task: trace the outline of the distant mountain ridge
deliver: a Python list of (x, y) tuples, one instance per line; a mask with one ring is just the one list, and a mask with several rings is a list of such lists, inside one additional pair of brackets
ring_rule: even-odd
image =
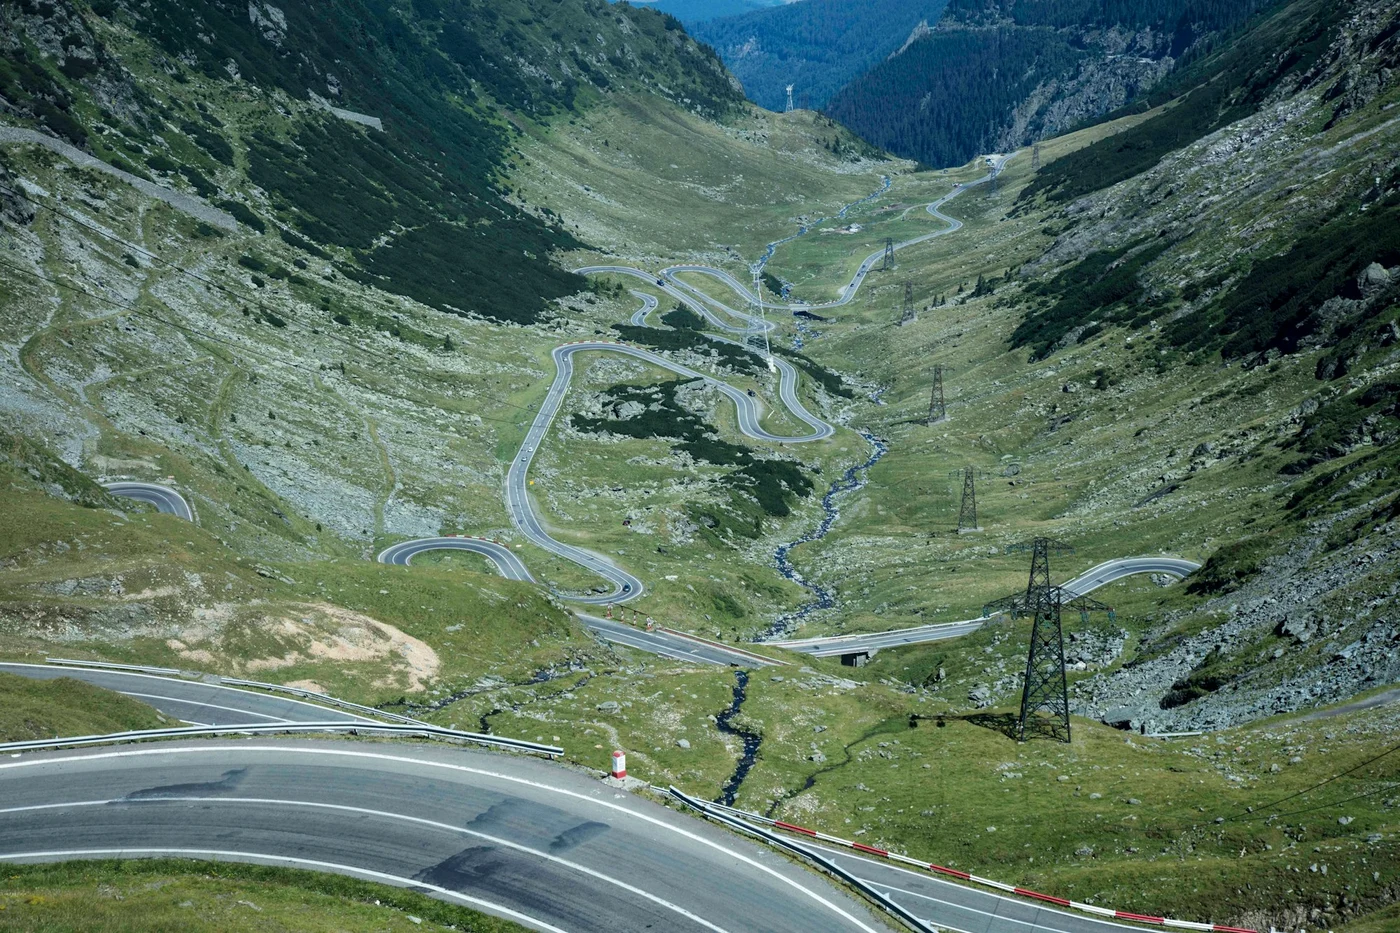
[(690, 24), (692, 34), (715, 48), (753, 101), (769, 109), (782, 110), (786, 102), (786, 85), (794, 85), (794, 104), (819, 109), (843, 86), (900, 48), (921, 23), (937, 24), (948, 0), (804, 0), (738, 16)]
[(1143, 0), (1129, 3), (1124, 0), (951, 0), (935, 27), (852, 81), (832, 97), (826, 111), (876, 145), (932, 165), (957, 165), (980, 153), (1007, 150), (1060, 133), (1127, 104), (1164, 79), (1179, 63), (1207, 52), (1220, 37), (1275, 0)]
[(695, 24), (724, 17), (736, 16), (781, 5), (789, 0), (633, 0), (632, 5), (639, 8), (650, 8), (676, 17), (689, 27)]

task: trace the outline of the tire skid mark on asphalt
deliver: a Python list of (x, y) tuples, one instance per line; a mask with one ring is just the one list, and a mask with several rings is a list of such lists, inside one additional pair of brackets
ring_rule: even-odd
[[(182, 803), (224, 806), (244, 805), (303, 808), (379, 818), (413, 824), (475, 838), (555, 864), (619, 888), (673, 912), (715, 933), (730, 932), (681, 906), (626, 882), (576, 862), (507, 839), (464, 827), (419, 817), (362, 807), (313, 801), (292, 801), (273, 798), (196, 796), (163, 796), (146, 800), (123, 798), (43, 805), (32, 809), (54, 810), (58, 809), (105, 806), (119, 803), (137, 806)], [(0, 808), (0, 815), (21, 812), (28, 808)]]
[(430, 759), (357, 750), (290, 746), (261, 746), (240, 744), (208, 747), (176, 747), (146, 748), (38, 758), (0, 763), (0, 772), (39, 765), (73, 763), (174, 754), (207, 754), (223, 752), (268, 752), (280, 754), (292, 753), (313, 756), (370, 759), (476, 775), (575, 799), (638, 819), (721, 853), (773, 878), (799, 892), (853, 925), (864, 933), (882, 933), (879, 929), (870, 925), (821, 894), (749, 856), (701, 835), (629, 807), (539, 781), (472, 766), (435, 761)]

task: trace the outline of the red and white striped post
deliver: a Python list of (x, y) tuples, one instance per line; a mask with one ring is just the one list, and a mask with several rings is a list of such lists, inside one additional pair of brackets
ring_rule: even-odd
[(613, 603), (608, 603), (606, 609), (606, 618), (610, 620), (613, 618)]
[(623, 779), (627, 777), (625, 752), (616, 749), (612, 754), (611, 777), (615, 779)]

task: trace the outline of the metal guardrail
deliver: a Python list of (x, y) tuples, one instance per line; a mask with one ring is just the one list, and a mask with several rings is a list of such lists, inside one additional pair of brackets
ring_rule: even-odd
[(930, 925), (875, 887), (867, 884), (829, 859), (803, 846), (763, 829), (733, 815), (729, 808), (719, 806), (694, 798), (672, 786), (668, 790), (673, 797), (706, 817), (741, 833), (755, 837), (775, 847), (800, 856), (847, 883), (877, 904), (883, 909), (920, 933), (938, 933), (937, 929)]
[(416, 725), (427, 725), (420, 721), (412, 718), (343, 700), (321, 693), (283, 685), (251, 681), (225, 677), (219, 677), (220, 683), (229, 686), (254, 688), (289, 694), (306, 699), (310, 699), (333, 706), (368, 715), (376, 716), (403, 724)]
[(669, 635), (701, 644), (752, 660), (764, 666), (787, 666), (788, 662), (771, 658), (743, 648), (704, 638), (700, 636), (663, 626), (657, 625), (656, 629)]
[(234, 687), (251, 688), (284, 693), (363, 714), (375, 716), (395, 722), (414, 725), (426, 725), (419, 720), (347, 701), (325, 694), (284, 685), (252, 681), (174, 669), (107, 662), (45, 657), (46, 663), (57, 666), (72, 666), (102, 670), (114, 670), (190, 679), (211, 676), (216, 677), (220, 685)]
[(181, 677), (185, 676), (187, 672), (175, 669), (125, 664), (120, 663), (46, 657), (45, 662), (49, 664), (101, 669), (109, 669)]
[(329, 723), (288, 723), (235, 725), (216, 727), (191, 727), (135, 731), (98, 735), (25, 741), (0, 744), (0, 753), (5, 753), (162, 739), (232, 735), (287, 734), (303, 732), (320, 733), (374, 733), (404, 736), (413, 736), (460, 742), (467, 742), (555, 757), (563, 755), (563, 748), (520, 740), (459, 731), (423, 724), (333, 722)]

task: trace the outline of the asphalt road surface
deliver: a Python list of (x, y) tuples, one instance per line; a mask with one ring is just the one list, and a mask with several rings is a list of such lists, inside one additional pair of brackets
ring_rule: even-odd
[(377, 559), (379, 563), (408, 566), (416, 555), (430, 551), (451, 550), (467, 551), (484, 557), (492, 563), (500, 574), (508, 579), (529, 582), (536, 582), (522, 560), (506, 545), (490, 540), (466, 536), (446, 536), (417, 539), (398, 543), (387, 548), (378, 555)]
[(1126, 933), (1140, 928), (1061, 910), (1031, 901), (1001, 896), (990, 891), (959, 884), (933, 876), (855, 855), (848, 851), (817, 845), (806, 845), (834, 861), (862, 882), (872, 886), (921, 919), (939, 929), (984, 933)]
[(169, 487), (157, 484), (140, 482), (115, 482), (103, 484), (105, 489), (114, 495), (147, 503), (156, 507), (159, 512), (173, 515), (188, 521), (193, 521), (193, 513), (189, 504), (180, 493)]
[[(621, 622), (578, 612), (578, 620), (605, 640), (674, 659), (710, 664), (752, 666), (754, 660), (746, 654), (692, 641), (660, 631), (646, 631)], [(408, 566), (415, 555), (434, 550), (461, 550), (478, 554), (490, 560), (501, 574), (509, 579), (534, 582), (533, 578), (517, 554), (505, 545), (484, 539), (465, 537), (441, 537), (412, 540), (394, 545), (379, 554), (378, 559), (381, 563)]]
[[(987, 621), (981, 618), (901, 629), (881, 633), (859, 634), (767, 642), (772, 645), (821, 657), (867, 653), (883, 648), (891, 648), (959, 637), (978, 630)], [(1083, 595), (1131, 575), (1146, 573), (1163, 574), (1181, 579), (1200, 567), (1197, 563), (1181, 559), (1166, 557), (1139, 557), (1112, 560), (1098, 565), (1063, 586), (1065, 590), (1075, 595)]]
[(172, 855), (265, 863), (332, 871), (420, 889), (548, 931), (614, 933), (629, 931), (813, 933), (884, 933), (890, 928), (844, 891), (755, 843), (607, 786), (587, 774), (535, 760), (461, 750), (333, 741), (272, 743), (249, 739), (34, 754), (0, 762), (0, 860), (24, 861)]
[[(836, 429), (810, 413), (799, 399), (797, 369), (779, 357), (769, 357), (768, 363), (779, 375), (779, 399), (792, 415), (812, 429), (808, 434), (790, 437), (771, 434), (761, 426), (762, 401), (718, 380), (643, 349), (606, 341), (589, 341), (557, 347), (553, 353), (557, 374), (521, 447), (507, 470), (503, 488), (506, 508), (513, 524), (530, 542), (601, 577), (609, 585), (594, 592), (560, 596), (589, 606), (632, 602), (646, 593), (643, 581), (601, 554), (556, 540), (544, 529), (530, 498), (528, 473), (534, 454), (545, 437), (569, 387), (573, 372), (572, 355), (585, 351), (615, 352), (637, 358), (689, 378), (706, 381), (734, 402), (740, 431), (751, 438), (780, 443), (802, 443), (828, 439)], [(707, 275), (728, 286), (746, 305), (753, 306), (758, 298), (742, 283), (723, 270), (697, 265), (674, 265), (656, 275), (625, 265), (594, 265), (574, 270), (579, 274), (618, 274), (640, 279), (686, 305), (720, 329), (743, 335), (762, 333), (774, 327), (760, 316), (730, 307), (678, 277), (679, 272)], [(442, 548), (470, 550), (489, 558), (508, 579), (534, 580), (525, 565), (508, 547), (478, 538), (422, 538), (397, 544), (378, 555), (381, 562), (407, 564), (416, 553)], [(1011, 156), (1000, 157), (986, 177), (959, 187), (928, 207), (929, 212), (948, 223), (950, 227), (897, 244), (897, 250), (955, 231), (962, 223), (941, 213), (940, 208), (969, 188), (993, 179)], [(883, 249), (867, 257), (836, 301), (818, 305), (763, 303), (763, 307), (787, 309), (843, 306), (854, 298), (869, 271), (883, 256)], [(653, 295), (632, 291), (644, 304), (630, 319), (633, 324), (641, 327), (660, 302)]]
[(49, 680), (64, 677), (76, 679), (123, 694), (147, 704), (171, 717), (193, 725), (213, 726), (305, 722), (369, 722), (374, 721), (336, 709), (305, 702), (276, 694), (242, 689), (201, 681), (132, 672), (58, 666), (0, 662), (0, 671), (41, 680)]

